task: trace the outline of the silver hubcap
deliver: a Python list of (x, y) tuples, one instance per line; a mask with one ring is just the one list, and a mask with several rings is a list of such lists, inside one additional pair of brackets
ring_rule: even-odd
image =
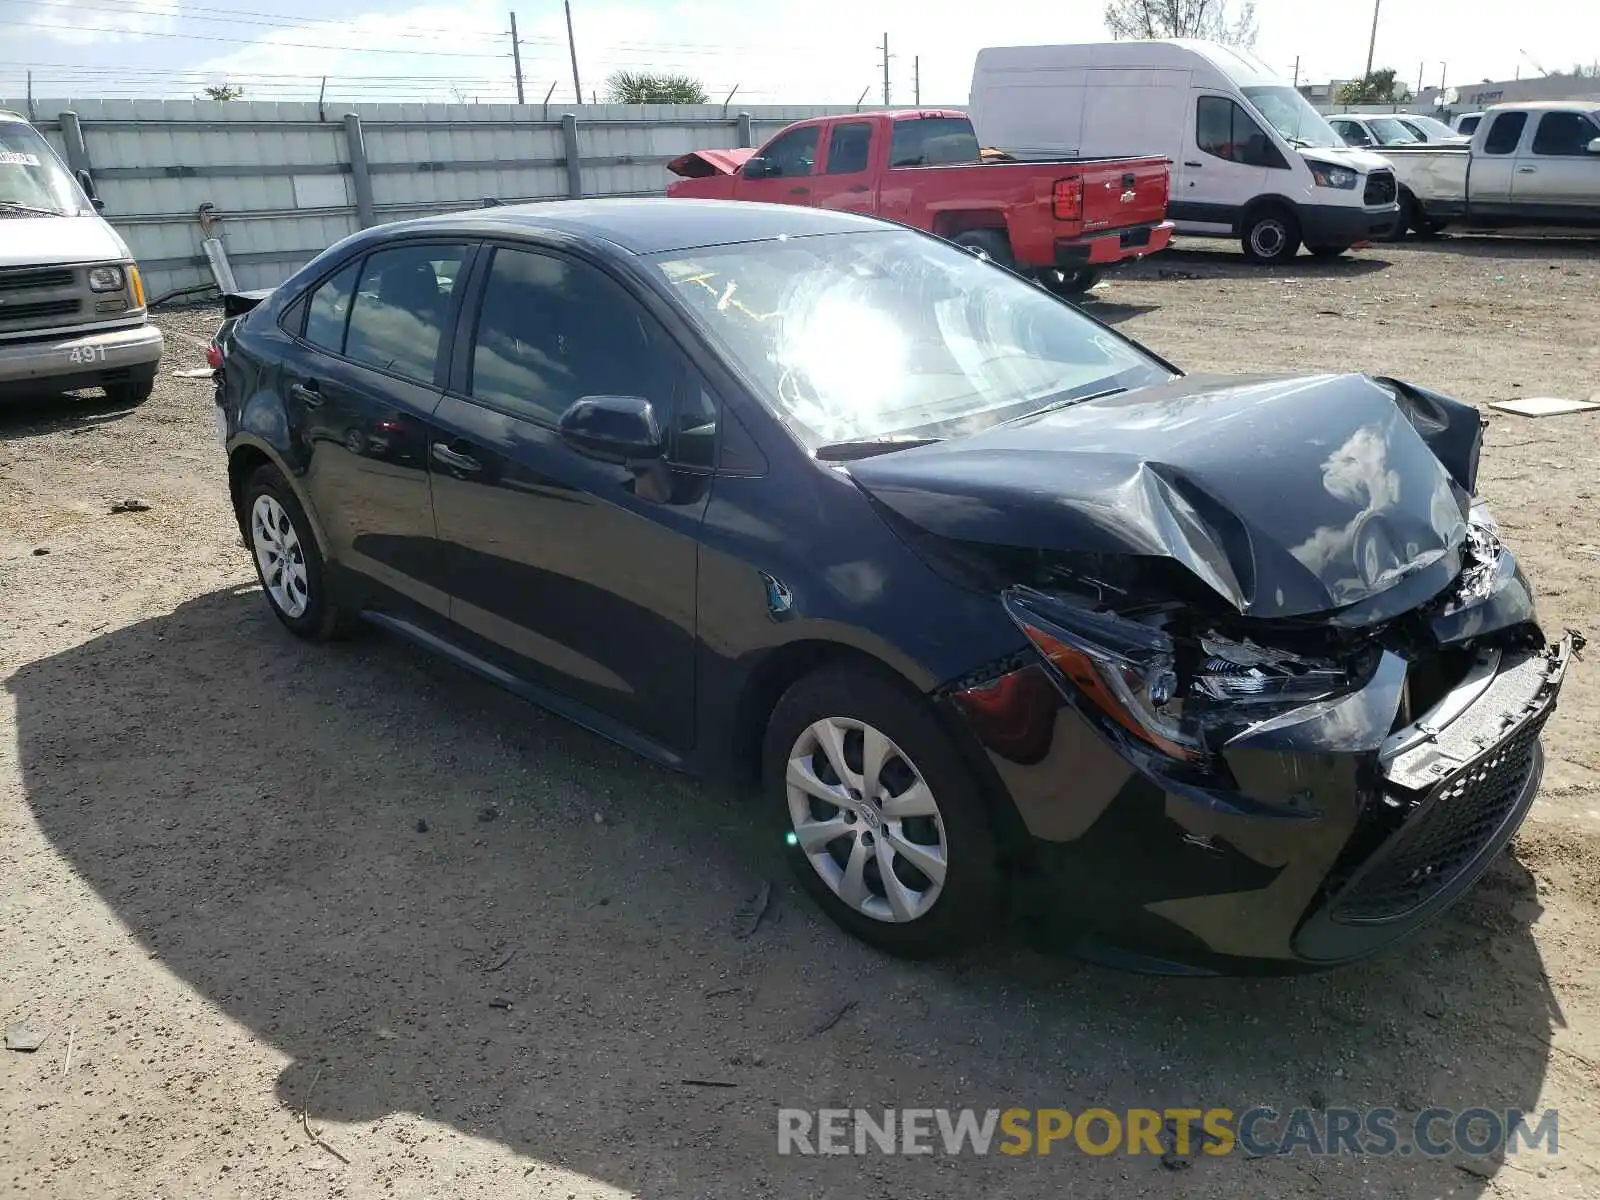
[(1262, 257), (1273, 257), (1281, 251), (1286, 241), (1287, 235), (1283, 224), (1273, 220), (1260, 222), (1253, 230), (1251, 240), (1254, 251)]
[(854, 719), (836, 717), (815, 721), (795, 741), (787, 766), (786, 789), (794, 841), (823, 880), (850, 908), (884, 922), (910, 922), (924, 915), (938, 899), (947, 871), (947, 839), (936, 800), (915, 766), (881, 731)]
[(289, 618), (298, 618), (306, 612), (310, 598), (304, 549), (289, 514), (278, 501), (264, 493), (256, 499), (251, 512), (252, 543), (265, 587), (274, 604)]

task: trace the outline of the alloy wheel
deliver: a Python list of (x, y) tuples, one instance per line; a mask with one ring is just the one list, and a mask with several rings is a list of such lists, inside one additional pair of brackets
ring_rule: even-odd
[(830, 717), (812, 722), (795, 741), (786, 768), (786, 792), (791, 825), (791, 843), (799, 847), (819, 876), (847, 906), (875, 920), (894, 923), (913, 922), (927, 913), (938, 899), (947, 874), (948, 850), (944, 822), (934, 795), (913, 762), (881, 730), (852, 718)]
[(309, 580), (304, 548), (290, 516), (281, 503), (270, 494), (260, 494), (252, 505), (250, 526), (253, 547), (264, 584), (273, 602), (284, 615), (292, 619), (304, 615), (310, 603)]

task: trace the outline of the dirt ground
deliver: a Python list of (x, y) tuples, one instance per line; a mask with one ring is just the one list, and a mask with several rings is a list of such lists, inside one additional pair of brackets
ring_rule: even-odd
[[(1576, 663), (1547, 738), (1549, 773), (1527, 826), (1480, 887), (1402, 952), (1321, 976), (1259, 981), (1135, 978), (1008, 943), (955, 963), (906, 966), (851, 943), (805, 904), (741, 800), (701, 788), (379, 635), (328, 648), (299, 645), (269, 615), (227, 511), (209, 384), (170, 375), (198, 363), (214, 312), (164, 314), (169, 353), (155, 398), (134, 412), (66, 398), (0, 410), (0, 1028), (24, 1023), (49, 1036), (37, 1053), (0, 1052), (0, 1196), (102, 1197), (1043, 1197), (1571, 1197), (1600, 1194), (1600, 691), (1593, 665)], [(1407, 377), (1479, 403), (1519, 395), (1588, 396), (1600, 387), (1600, 252), (1590, 245), (1449, 240), (1270, 270), (1248, 268), (1230, 247), (1187, 246), (1118, 277), (1096, 294), (1098, 312), (1189, 370), (1368, 370)], [(1505, 1159), (1089, 1156), (778, 1157), (777, 1107), (1229, 1107), (1559, 1108), (1559, 1149)], [(1526, 565), (1550, 630), (1600, 627), (1600, 413), (1534, 420), (1491, 414), (1481, 486)], [(753, 937), (736, 938), (734, 919), (767, 879), (773, 903)], [(110, 513), (123, 496), (148, 499), (148, 512)]]

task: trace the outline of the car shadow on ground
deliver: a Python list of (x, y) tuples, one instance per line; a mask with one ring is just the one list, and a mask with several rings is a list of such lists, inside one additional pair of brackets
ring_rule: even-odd
[(1115, 327), (1136, 317), (1158, 310), (1161, 306), (1153, 304), (1124, 303), (1108, 298), (1102, 298), (1096, 294), (1077, 298), (1071, 302), (1083, 312), (1107, 325)]
[(133, 414), (137, 407), (115, 402), (99, 391), (83, 393), (58, 393), (0, 399), (0, 442), (43, 436), (74, 427), (86, 428), (115, 422)]
[[(880, 1195), (1040, 1195), (1070, 1179), (1084, 1195), (1165, 1188), (1175, 1194), (1480, 1195), (1498, 1165), (1450, 1158), (1196, 1157), (1193, 1163), (1075, 1153), (975, 1158), (778, 1158), (777, 1107), (1190, 1107), (1534, 1109), (1546, 1071), (1550, 1027), (1559, 1019), (1526, 918), (1533, 879), (1510, 857), (1435, 928), (1400, 952), (1326, 975), (1258, 980), (1138, 978), (1000, 943), (958, 962), (919, 966), (886, 959), (835, 931), (779, 872), (780, 851), (750, 804), (660, 769), (406, 647), (377, 636), (313, 647), (288, 636), (252, 588), (219, 592), (24, 667), (10, 679), (26, 798), (49, 841), (163, 967), (291, 1061), (277, 1079), (277, 1100), (317, 1121), (364, 1123), (335, 1135), (353, 1158), (391, 1143), (370, 1123), (407, 1111), (645, 1196), (858, 1196), (865, 1172)], [(771, 906), (748, 937), (749, 899), (770, 881)]]
[(1369, 248), (1350, 251), (1336, 258), (1320, 260), (1304, 252), (1289, 262), (1273, 265), (1253, 263), (1232, 243), (1218, 240), (1215, 244), (1197, 243), (1175, 246), (1125, 269), (1127, 276), (1153, 280), (1212, 278), (1288, 279), (1328, 279), (1353, 278), (1387, 270), (1392, 264), (1384, 255), (1388, 247), (1375, 243)]
[(1410, 237), (1403, 243), (1406, 249), (1476, 258), (1537, 260), (1544, 259), (1558, 260), (1563, 264), (1570, 264), (1575, 254), (1600, 254), (1600, 237), (1552, 236), (1516, 236), (1460, 233), (1452, 231), (1428, 238)]

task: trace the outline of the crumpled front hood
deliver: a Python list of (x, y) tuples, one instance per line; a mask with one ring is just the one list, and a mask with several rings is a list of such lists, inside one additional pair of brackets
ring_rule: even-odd
[(686, 178), (703, 178), (721, 175), (728, 176), (737, 174), (744, 164), (756, 154), (753, 148), (719, 150), (698, 150), (681, 155), (668, 162), (667, 169), (673, 174)]
[(0, 267), (51, 266), (87, 263), (119, 262), (128, 258), (128, 250), (119, 235), (106, 221), (95, 215), (26, 217), (0, 216)]
[(1173, 558), (1246, 615), (1265, 618), (1302, 616), (1359, 606), (1407, 581), (1407, 608), (1438, 592), (1458, 574), (1482, 425), (1475, 409), (1418, 388), (1354, 374), (1281, 379), (1194, 376), (1073, 406), (961, 438), (853, 462), (848, 472), (866, 492), (907, 521), (948, 539), (1032, 550)]

